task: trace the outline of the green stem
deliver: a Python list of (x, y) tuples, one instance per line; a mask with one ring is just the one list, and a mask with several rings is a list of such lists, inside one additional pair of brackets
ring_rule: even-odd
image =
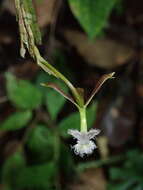
[(80, 119), (81, 124), (80, 122), (81, 125), (80, 130), (82, 132), (87, 132), (87, 126), (86, 113), (86, 108), (85, 107), (81, 107), (80, 109), (79, 107)]
[[(21, 39), (21, 54), (24, 58), (26, 50), (26, 48), (27, 48), (30, 54), (36, 61), (39, 66), (44, 70), (50, 74), (51, 74), (65, 82), (66, 84), (70, 89), (73, 95), (75, 100), (78, 105), (77, 107), (83, 107), (83, 97), (67, 78), (57, 70), (51, 65), (41, 56), (39, 51), (35, 44), (36, 40), (37, 41), (39, 33), (39, 30), (37, 25), (35, 21), (36, 19), (35, 12), (34, 14), (34, 9), (32, 5), (32, 1), (30, 0), (15, 0), (15, 2), (19, 24)], [(39, 43), (40, 41), (40, 36), (38, 41)], [(30, 21), (29, 19), (30, 16)]]
[(76, 89), (68, 79), (56, 69), (51, 65), (43, 58), (41, 56), (39, 52), (39, 51), (36, 46), (34, 47), (35, 57), (39, 66), (43, 68), (44, 70), (50, 74), (54, 75), (55, 77), (59, 78), (65, 82), (66, 84), (70, 89), (75, 99), (79, 106), (83, 106), (83, 103), (82, 98), (79, 93), (78, 93)]

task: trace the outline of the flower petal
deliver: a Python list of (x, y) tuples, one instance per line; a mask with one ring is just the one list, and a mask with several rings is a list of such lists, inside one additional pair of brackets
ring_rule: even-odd
[(80, 145), (80, 141), (75, 145), (73, 146), (75, 154), (81, 156), (82, 158), (85, 154), (89, 155), (87, 154), (92, 154), (94, 149), (96, 149), (96, 146), (94, 142), (93, 141), (89, 141), (88, 144), (83, 144), (85, 145), (81, 144)]
[(81, 134), (78, 130), (70, 129), (69, 129), (67, 133), (71, 135), (75, 138), (79, 140), (81, 136)]
[(87, 134), (89, 138), (90, 139), (96, 138), (94, 137), (100, 133), (100, 130), (98, 129), (91, 129)]

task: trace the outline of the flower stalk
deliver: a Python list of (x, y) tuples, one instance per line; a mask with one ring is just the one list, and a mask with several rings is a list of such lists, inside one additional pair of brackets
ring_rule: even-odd
[(83, 132), (87, 132), (87, 121), (86, 117), (87, 119), (86, 114), (86, 108), (85, 107), (81, 107), (80, 109), (79, 107), (80, 119), (80, 131)]

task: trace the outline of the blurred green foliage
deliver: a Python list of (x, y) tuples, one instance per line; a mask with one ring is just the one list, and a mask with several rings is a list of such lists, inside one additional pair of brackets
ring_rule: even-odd
[[(132, 151), (127, 153), (125, 157), (121, 156), (110, 158), (106, 160), (94, 160), (82, 163), (83, 162), (76, 163), (70, 149), (70, 145), (67, 143), (69, 136), (67, 133), (68, 128), (75, 129), (79, 129), (79, 112), (69, 113), (66, 117), (58, 119), (58, 115), (66, 108), (66, 100), (59, 94), (53, 90), (40, 86), (40, 83), (47, 82), (54, 82), (59, 86), (68, 94), (68, 89), (61, 81), (57, 81), (54, 77), (50, 76), (43, 72), (40, 72), (34, 82), (19, 79), (10, 73), (6, 73), (6, 79), (7, 95), (12, 106), (15, 106), (15, 112), (10, 115), (4, 121), (0, 123), (0, 131), (17, 131), (23, 128), (29, 128), (25, 131), (26, 135), (26, 138), (12, 155), (7, 158), (1, 167), (0, 178), (0, 183), (4, 185), (4, 190), (53, 190), (55, 189), (60, 190), (60, 175), (64, 176), (64, 179), (70, 180), (72, 175), (72, 177), (77, 176), (87, 168), (95, 168), (100, 167), (103, 165), (125, 160), (123, 167), (110, 169), (110, 184), (108, 184), (108, 189), (111, 190), (115, 189), (118, 190), (142, 190), (143, 186), (142, 180), (143, 167), (142, 169), (143, 154), (138, 151)], [(97, 103), (92, 103), (87, 110), (88, 128), (92, 127), (96, 117)], [(36, 115), (33, 113), (39, 113), (38, 110), (43, 110), (46, 115), (46, 120), (35, 120)], [(60, 58), (60, 54), (58, 54), (57, 59)]]
[(36, 108), (41, 105), (42, 95), (40, 91), (32, 84), (29, 82), (25, 80), (16, 79), (15, 76), (10, 73), (6, 73), (6, 77), (7, 81), (6, 85), (7, 89), (7, 94), (9, 99), (17, 108), (26, 109), (32, 109)]
[(77, 0), (69, 0), (69, 3), (72, 11), (75, 16), (83, 28), (87, 33), (89, 37), (90, 38), (92, 39), (98, 35), (101, 31), (107, 22), (110, 14), (113, 8), (117, 1), (118, 0)]
[(34, 128), (33, 128), (28, 137), (27, 142), (27, 147), (29, 151), (29, 156), (31, 160), (29, 161), (33, 164), (40, 163), (44, 163), (50, 161), (48, 160), (52, 160), (54, 152), (53, 149), (53, 136), (52, 132), (47, 126), (43, 125), (38, 125)]
[[(55, 90), (48, 88), (50, 89), (45, 89), (45, 93), (44, 95), (45, 97), (45, 101), (44, 99), (46, 106), (47, 110), (50, 114), (53, 120), (55, 120), (58, 114), (61, 110), (66, 101), (66, 99), (62, 96), (58, 94)], [(44, 82), (51, 82), (58, 85), (64, 92), (67, 92), (68, 90), (67, 86), (61, 81), (56, 79), (55, 77), (52, 77), (48, 75), (44, 76), (44, 73), (41, 73), (38, 78), (38, 79), (39, 82), (43, 82), (43, 79), (45, 80)]]
[(28, 122), (32, 119), (32, 112), (29, 110), (26, 111), (16, 112), (15, 113), (10, 115), (4, 122), (0, 124), (0, 130), (6, 131), (10, 130), (14, 130), (19, 129), (25, 127)]
[(108, 185), (108, 190), (130, 190), (142, 190), (143, 188), (143, 165), (142, 167), (143, 159), (143, 153), (138, 150), (134, 150), (127, 152), (126, 157), (126, 158), (125, 162), (124, 162), (122, 167), (115, 167), (110, 169), (110, 176), (111, 184)]

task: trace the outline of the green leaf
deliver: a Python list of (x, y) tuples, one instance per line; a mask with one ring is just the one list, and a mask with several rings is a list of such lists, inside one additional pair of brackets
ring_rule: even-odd
[(16, 189), (27, 189), (34, 190), (39, 188), (40, 189), (47, 189), (53, 185), (56, 173), (56, 168), (53, 162), (50, 162), (45, 164), (33, 166), (22, 169), (24, 170), (19, 171), (19, 175), (17, 176), (16, 183)]
[(6, 78), (7, 80), (6, 85), (7, 89), (8, 97), (10, 100), (16, 107), (26, 109), (32, 109), (36, 108), (41, 105), (42, 96), (41, 92), (32, 84), (28, 81), (24, 80), (19, 80), (14, 77), (11, 73), (6, 73)]
[(99, 34), (102, 29), (105, 25), (112, 9), (115, 4), (117, 0), (69, 0), (69, 3), (72, 11), (75, 16), (76, 17), (83, 28), (87, 33), (90, 38), (93, 38)]
[[(74, 112), (76, 113), (73, 113), (66, 118), (62, 120), (59, 124), (59, 126), (60, 132), (62, 136), (66, 137), (70, 136), (67, 134), (67, 130), (70, 129), (77, 129), (78, 131), (80, 124), (80, 119), (79, 112)], [(88, 127), (90, 128), (93, 124), (94, 120), (95, 122), (96, 116), (96, 112), (97, 104), (92, 104), (91, 107), (90, 105), (88, 109), (87, 107), (87, 119)]]
[[(56, 90), (51, 89), (47, 89), (46, 98), (46, 105), (49, 112), (50, 113), (53, 120), (56, 119), (56, 118), (58, 114), (61, 110), (66, 101), (66, 99), (55, 91)], [(55, 80), (57, 81), (53, 82), (60, 86), (63, 91), (66, 92), (67, 92), (67, 87), (65, 86), (63, 82)]]
[(4, 131), (11, 130), (15, 130), (20, 129), (26, 126), (27, 123), (31, 120), (32, 116), (32, 112), (30, 111), (25, 111), (23, 112), (17, 112), (11, 115), (1, 124), (0, 125), (0, 130), (6, 130)]
[(32, 163), (36, 163), (38, 162), (43, 163), (41, 162), (46, 162), (50, 159), (52, 158), (53, 154), (53, 136), (51, 132), (47, 127), (42, 125), (38, 125), (39, 126), (35, 126), (37, 127), (33, 129), (29, 135), (28, 141), (27, 142), (27, 146), (30, 151), (29, 150), (29, 155), (32, 162)]

